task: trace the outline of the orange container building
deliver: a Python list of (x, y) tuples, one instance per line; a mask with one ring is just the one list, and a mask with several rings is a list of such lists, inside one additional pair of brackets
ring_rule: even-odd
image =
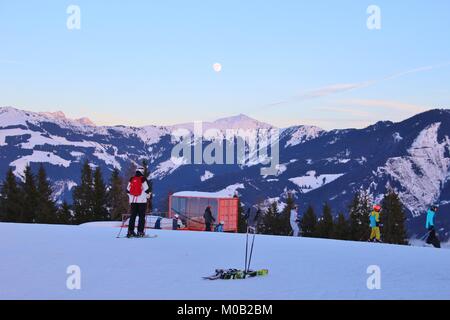
[(188, 230), (201, 231), (205, 230), (205, 224), (203, 216), (207, 206), (211, 206), (211, 210), (216, 222), (214, 223), (224, 222), (224, 232), (237, 232), (238, 228), (238, 199), (233, 197), (228, 197), (218, 193), (194, 192), (185, 191), (187, 192), (179, 192), (169, 195), (169, 218), (173, 218), (177, 213)]

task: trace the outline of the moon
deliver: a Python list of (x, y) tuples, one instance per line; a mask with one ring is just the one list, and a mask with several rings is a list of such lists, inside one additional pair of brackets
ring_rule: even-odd
[(219, 63), (214, 63), (213, 66), (214, 71), (218, 73), (221, 72), (222, 68), (222, 65)]

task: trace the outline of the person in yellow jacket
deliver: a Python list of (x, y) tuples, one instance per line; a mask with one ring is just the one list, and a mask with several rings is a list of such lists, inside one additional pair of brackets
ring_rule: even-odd
[(380, 221), (380, 216), (381, 206), (377, 205), (374, 205), (373, 210), (370, 216), (370, 221), (371, 233), (369, 241), (371, 242), (375, 241), (376, 242), (381, 242), (381, 237), (379, 225)]

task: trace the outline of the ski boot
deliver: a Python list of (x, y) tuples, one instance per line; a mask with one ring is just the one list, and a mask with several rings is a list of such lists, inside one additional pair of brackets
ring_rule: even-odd
[(137, 236), (138, 238), (142, 238), (145, 237), (145, 232), (138, 232)]
[(132, 232), (128, 232), (127, 234), (127, 238), (130, 238), (137, 237), (137, 235), (133, 230)]

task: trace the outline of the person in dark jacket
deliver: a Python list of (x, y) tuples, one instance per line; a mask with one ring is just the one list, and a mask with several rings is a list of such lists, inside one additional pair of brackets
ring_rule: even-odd
[[(143, 237), (145, 234), (145, 213), (147, 205), (147, 201), (151, 195), (151, 190), (147, 181), (147, 180), (144, 176), (144, 171), (145, 171), (143, 167), (137, 167), (135, 175), (130, 180), (127, 187), (127, 191), (131, 208), (131, 216), (129, 220), (129, 225), (127, 237), (129, 238), (134, 237)], [(136, 217), (139, 217), (138, 230), (138, 234), (134, 233)]]
[(214, 222), (215, 222), (215, 217), (214, 219), (211, 209), (211, 205), (210, 207), (209, 204), (205, 210), (204, 214), (205, 226), (205, 231), (211, 231), (211, 227)]

